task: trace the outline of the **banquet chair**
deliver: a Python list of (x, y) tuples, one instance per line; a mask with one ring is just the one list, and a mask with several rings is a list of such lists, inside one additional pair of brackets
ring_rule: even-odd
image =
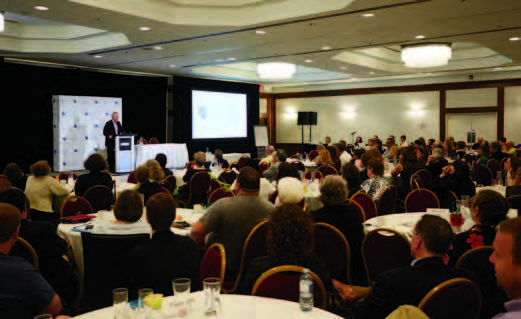
[(420, 188), (424, 188), (424, 184), (423, 180), (420, 175), (419, 175), (416, 173), (412, 175), (410, 181), (410, 186), (411, 190), (414, 190)]
[(114, 203), (114, 197), (112, 191), (106, 186), (101, 185), (97, 185), (90, 188), (85, 192), (83, 197), (91, 204), (94, 214), (101, 210), (106, 210), (110, 211), (112, 209), (111, 207)]
[(501, 160), (500, 164), (503, 171), (504, 169), (504, 165), (506, 161), (510, 158), (510, 156), (506, 156)]
[(350, 261), (351, 252), (349, 244), (343, 234), (336, 228), (326, 223), (316, 223), (313, 225), (314, 239), (314, 254), (324, 262), (328, 269), (332, 279), (351, 284)]
[(82, 310), (86, 312), (106, 307), (111, 306), (113, 300), (112, 291), (117, 288), (128, 287), (129, 281), (129, 271), (131, 268), (129, 258), (129, 254), (132, 249), (137, 246), (145, 243), (150, 240), (150, 234), (115, 235), (111, 234), (96, 234), (84, 232), (81, 235), (83, 251), (84, 267), (83, 294), (81, 304)]
[(13, 256), (20, 257), (24, 259), (34, 266), (37, 271), (39, 267), (39, 262), (37, 254), (32, 245), (22, 238), (18, 236), (17, 240), (9, 252), (9, 256)]
[(480, 179), (479, 172), (479, 166), (477, 162), (475, 162), (471, 164), (472, 172), (474, 175), (474, 179), (476, 182), (476, 184), (482, 184)]
[(400, 267), (409, 266), (413, 259), (411, 255), (409, 240), (403, 234), (391, 229), (382, 228), (378, 228), (367, 233), (362, 242), (361, 246), (363, 259), (366, 271), (368, 284), (372, 285), (372, 280), (379, 274), (385, 271)]
[(407, 196), (405, 200), (405, 212), (426, 212), (427, 208), (440, 208), (440, 204), (436, 194), (431, 191), (427, 189), (421, 188), (417, 188), (419, 189), (412, 190)]
[(201, 262), (199, 272), (199, 277), (202, 288), (204, 279), (211, 278), (219, 278), (221, 283), (221, 287), (224, 280), (225, 273), (226, 259), (225, 251), (223, 245), (218, 243), (215, 243), (209, 247), (204, 256)]
[(136, 142), (138, 143), (135, 143), (139, 145), (140, 144), (147, 145), (148, 143), (146, 139), (142, 138), (141, 138)]
[(362, 206), (357, 202), (353, 200), (348, 199), (343, 203), (346, 205), (355, 207), (359, 215), (362, 222), (363, 224), (366, 220), (366, 218), (364, 210)]
[(337, 173), (341, 171), (341, 162), (338, 158), (334, 163), (334, 168), (336, 169)]
[(208, 192), (208, 194), (210, 194), (214, 192), (216, 190), (222, 187), (223, 187), (220, 182), (212, 178), (210, 180), (210, 186)]
[(159, 183), (161, 187), (166, 189), (169, 190), (170, 194), (172, 191), (171, 186), (170, 182), (169, 182), (164, 179), (165, 180), (163, 180)]
[(431, 319), (444, 319), (448, 318), (469, 319), (475, 319), (479, 318), (481, 305), (481, 293), (479, 287), (473, 282), (467, 279), (461, 278), (456, 278), (443, 282), (435, 287), (423, 298), (418, 307)]
[(223, 182), (229, 185), (232, 185), (234, 181), (235, 181), (237, 177), (237, 173), (234, 171), (230, 169), (231, 170), (226, 170), (222, 172), (219, 176), (219, 181)]
[(493, 177), (495, 177), (497, 176), (497, 172), (501, 172), (502, 171), (502, 167), (500, 163), (495, 159), (491, 158), (487, 163), (487, 166), (491, 171), (493, 175)]
[(175, 176), (172, 175), (164, 177), (166, 178), (163, 180), (166, 181), (170, 184), (170, 188), (172, 191), (172, 192), (177, 189), (177, 180)]
[[(60, 181), (64, 180), (64, 181), (68, 182), (68, 178), (70, 177), (70, 172), (63, 172), (56, 176), (56, 178)], [(73, 178), (75, 181), (78, 177), (79, 176), (75, 173), (72, 173)]]
[(519, 217), (521, 210), (521, 195), (515, 195), (507, 198), (507, 200), (509, 207), (513, 209), (517, 209)]
[(324, 177), (330, 175), (338, 175), (338, 172), (334, 167), (327, 164), (324, 164), (318, 168), (318, 170)]
[(268, 199), (271, 203), (275, 205), (276, 200), (278, 196), (278, 190), (276, 190), (268, 196)]
[(244, 156), (240, 158), (237, 164), (237, 169), (240, 170), (243, 166), (244, 168), (244, 166), (249, 159), (250, 161), (250, 157)]
[(208, 206), (209, 206), (213, 204), (219, 200), (224, 198), (235, 197), (234, 191), (228, 190), (224, 187), (220, 187), (212, 192), (209, 197), (208, 200)]
[(135, 171), (134, 171), (130, 173), (127, 179), (127, 182), (130, 183), (136, 184), (138, 183), (135, 173)]
[[(251, 295), (256, 296), (279, 299), (288, 301), (299, 302), (300, 291), (299, 286), (300, 278), (304, 271), (303, 267), (292, 265), (286, 265), (273, 268), (263, 273), (255, 283)], [(327, 305), (327, 294), (324, 285), (318, 276), (314, 273), (310, 271), (310, 274), (313, 280), (313, 298), (315, 307), (324, 309)]]
[(364, 192), (357, 192), (350, 198), (351, 200), (357, 202), (363, 208), (365, 216), (366, 219), (370, 219), (376, 217), (377, 215), (377, 208), (375, 203), (371, 197)]
[(449, 209), (453, 211), (457, 208), (456, 205), (457, 200), (458, 202), (458, 198), (457, 196), (453, 191), (446, 189), (444, 190), (438, 191), (436, 194), (440, 203), (440, 208)]
[(207, 197), (210, 186), (211, 179), (207, 172), (199, 172), (193, 175), (189, 183), (189, 197), (185, 198), (179, 199), (179, 203), (186, 208), (194, 205), (195, 204), (205, 204), (207, 201)]
[(262, 177), (265, 170), (266, 171), (269, 167), (268, 163), (262, 163), (259, 165), (259, 169), (258, 173), (260, 177)]
[(476, 155), (469, 153), (470, 154), (466, 154), (463, 159), (467, 162), (471, 164), (477, 161), (477, 159)]
[(319, 155), (317, 151), (315, 150), (314, 150), (310, 152), (309, 155), (309, 159), (312, 160), (313, 160)]
[(312, 170), (305, 173), (305, 179), (307, 180), (311, 180), (312, 175), (313, 171), (315, 174), (315, 179), (319, 180), (319, 181), (323, 179), (323, 174), (318, 170)]
[(65, 217), (81, 215), (92, 214), (93, 213), (93, 209), (89, 201), (82, 197), (78, 196), (72, 196), (67, 198), (62, 205), (60, 212), (60, 217)]
[(298, 161), (295, 161), (291, 163), (297, 170), (297, 171), (301, 171), (305, 172), (306, 169), (304, 164), (302, 162)]
[(422, 188), (429, 188), (432, 182), (432, 176), (431, 172), (426, 169), (420, 169), (422, 170), (418, 170), (415, 174), (416, 174), (421, 177), (423, 184)]
[(289, 158), (293, 159), (297, 159), (299, 155), (298, 153), (293, 155)]
[(268, 231), (268, 220), (263, 220), (252, 229), (245, 241), (242, 252), (238, 275), (235, 281), (225, 281), (223, 284), (223, 292), (228, 293), (233, 293), (238, 289), (242, 279), (252, 262), (257, 258), (267, 256), (268, 252), (267, 241), (266, 242)]
[(173, 196), (171, 191), (167, 188), (163, 187), (161, 187), (161, 192), (162, 192), (171, 196)]
[(393, 214), (395, 210), (396, 202), (398, 195), (397, 187), (393, 185), (389, 185), (383, 192), (378, 202), (377, 213), (378, 216), (385, 215)]
[(153, 137), (152, 137), (149, 142), (149, 144), (159, 144), (159, 140), (157, 138)]
[(485, 186), (492, 186), (492, 180), (494, 177), (490, 168), (484, 165), (479, 165), (478, 168), (478, 175), (479, 173), (478, 180), (478, 184), (482, 184)]

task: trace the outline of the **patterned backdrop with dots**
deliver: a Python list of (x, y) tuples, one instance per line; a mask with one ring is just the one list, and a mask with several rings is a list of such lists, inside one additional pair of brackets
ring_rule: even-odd
[(53, 154), (54, 170), (58, 171), (79, 170), (83, 169), (83, 163), (90, 154), (97, 152), (106, 154), (105, 149), (105, 138), (103, 134), (103, 128), (106, 122), (110, 119), (113, 112), (119, 112), (119, 120), (123, 125), (122, 114), (122, 98), (74, 96), (60, 96), (52, 96), (53, 106), (53, 143), (54, 147)]

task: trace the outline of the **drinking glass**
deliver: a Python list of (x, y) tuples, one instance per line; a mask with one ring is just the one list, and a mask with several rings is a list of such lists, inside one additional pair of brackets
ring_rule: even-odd
[(316, 177), (316, 173), (314, 172), (315, 171), (311, 172), (311, 181), (314, 182)]
[(143, 288), (138, 291), (138, 304), (140, 309), (142, 310), (146, 307), (145, 306), (144, 300), (146, 296), (151, 295), (154, 293), (153, 289), (149, 288)]
[(179, 278), (172, 281), (173, 286), (174, 296), (174, 307), (178, 317), (186, 317), (189, 315), (190, 311), (188, 300), (190, 294), (190, 290), (191, 280), (187, 278)]
[(466, 195), (462, 195), (461, 198), (462, 201), (465, 207), (468, 207), (468, 203), (470, 196)]
[(205, 315), (220, 318), (221, 316), (221, 310), (220, 292), (221, 286), (219, 278), (208, 278), (203, 280), (205, 299)]
[(301, 171), (299, 171), (300, 179), (303, 180), (304, 180), (305, 176), (305, 172)]
[(115, 319), (119, 318), (123, 318), (126, 316), (126, 312), (128, 301), (128, 289), (126, 288), (118, 288), (113, 290), (113, 301), (114, 317)]

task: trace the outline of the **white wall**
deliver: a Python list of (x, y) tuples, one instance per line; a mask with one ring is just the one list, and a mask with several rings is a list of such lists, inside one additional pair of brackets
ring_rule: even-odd
[[(331, 135), (334, 142), (343, 139), (351, 143), (350, 132), (357, 131), (356, 136), (361, 135), (365, 143), (370, 136), (377, 135), (383, 140), (393, 133), (397, 138), (403, 134), (407, 135), (410, 142), (420, 136), (439, 139), (439, 92), (416, 92), (410, 93), (379, 94), (289, 99), (278, 99), (276, 109), (276, 120), (277, 143), (301, 143), (301, 126), (297, 126), (297, 111), (318, 111), (318, 126), (313, 126), (311, 141), (323, 141), (326, 135)], [(305, 128), (305, 142), (309, 142), (309, 128)]]
[(513, 140), (517, 144), (521, 143), (521, 130), (519, 126), (521, 118), (521, 87), (509, 87), (505, 88), (505, 137)]
[(485, 138), (485, 140), (492, 141), (497, 140), (497, 113), (482, 113), (480, 114), (448, 114), (446, 119), (447, 127), (447, 136), (453, 136), (456, 141), (467, 141), (467, 132), (471, 131), (471, 126), (476, 132), (476, 136)]
[(497, 88), (494, 87), (490, 88), (469, 89), (461, 90), (449, 90), (446, 92), (447, 108), (456, 107), (478, 107), (497, 106)]

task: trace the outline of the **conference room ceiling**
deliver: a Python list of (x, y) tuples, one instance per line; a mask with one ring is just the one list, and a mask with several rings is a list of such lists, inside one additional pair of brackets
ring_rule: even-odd
[[(27, 60), (63, 64), (89, 68), (127, 71), (166, 75), (179, 75), (258, 83), (272, 87), (300, 84), (314, 84), (355, 81), (481, 71), (500, 72), (517, 69), (521, 64), (521, 27), (521, 0), (513, 0), (237, 0), (1, 0), (0, 11), (5, 12), (5, 31), (0, 33), (0, 55), (11, 61)], [(401, 45), (429, 41), (453, 43), (453, 58), (447, 66), (422, 69), (406, 68), (400, 58)], [(292, 79), (273, 81), (260, 80), (256, 72), (256, 65), (265, 62), (288, 62), (297, 64), (297, 73)], [(36, 6), (44, 6), (49, 10), (36, 10)]]

